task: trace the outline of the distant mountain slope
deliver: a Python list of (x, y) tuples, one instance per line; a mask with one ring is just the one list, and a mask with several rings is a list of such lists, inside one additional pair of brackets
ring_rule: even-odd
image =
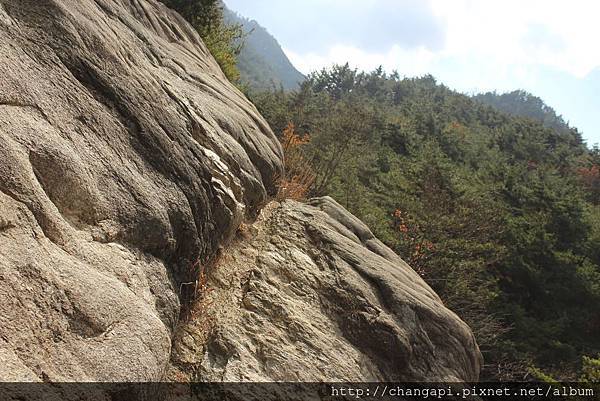
[(549, 106), (540, 98), (532, 94), (522, 90), (516, 90), (509, 93), (499, 94), (495, 92), (489, 92), (472, 96), (475, 101), (488, 105), (511, 115), (530, 118), (543, 123), (543, 125), (547, 127), (563, 133), (572, 131), (574, 128), (564, 121), (563, 117), (557, 114), (553, 108)]
[(241, 75), (242, 81), (247, 84), (253, 89), (265, 89), (282, 86), (287, 90), (295, 89), (305, 78), (291, 63), (274, 37), (263, 27), (259, 25), (256, 21), (247, 19), (224, 7), (224, 16), (226, 23), (241, 25), (246, 36), (244, 41), (244, 45), (238, 59), (238, 65)]

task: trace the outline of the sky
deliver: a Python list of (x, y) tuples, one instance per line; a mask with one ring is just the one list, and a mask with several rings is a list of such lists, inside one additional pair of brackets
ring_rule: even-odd
[(347, 63), (360, 70), (370, 71), (381, 65), (389, 72), (397, 70), (401, 76), (411, 77), (431, 74), (441, 83), (462, 93), (475, 93), (495, 90), (501, 92), (524, 89), (540, 97), (569, 123), (578, 128), (589, 145), (600, 142), (600, 7), (597, 0), (305, 0), (296, 2), (276, 0), (224, 0), (229, 8), (248, 18), (256, 20), (276, 38), (293, 64), (304, 74), (338, 63)]

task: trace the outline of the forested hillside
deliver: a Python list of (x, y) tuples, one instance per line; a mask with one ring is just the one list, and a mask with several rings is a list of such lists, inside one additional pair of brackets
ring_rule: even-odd
[[(513, 117), (481, 103), (490, 103), (488, 96), (476, 101), (440, 85), (430, 76), (413, 79), (400, 79), (397, 74), (388, 75), (380, 69), (371, 73), (360, 73), (344, 65), (314, 73), (296, 92), (273, 91), (254, 94), (252, 99), (276, 132), (283, 133), (288, 172), (281, 184), (296, 197), (329, 194), (368, 224), (383, 241), (399, 253), (474, 330), (485, 357), (484, 379), (522, 379), (543, 373), (559, 378), (574, 379), (589, 372), (596, 361), (584, 356), (597, 357), (600, 351), (600, 217), (599, 176), (600, 152), (586, 148), (578, 132), (561, 123), (559, 118), (548, 120), (549, 109), (540, 108), (543, 124), (531, 118)], [(530, 111), (505, 110), (538, 118)]]
[(484, 104), (491, 106), (501, 111), (515, 116), (526, 117), (542, 122), (544, 126), (548, 127), (566, 134), (573, 129), (560, 115), (558, 115), (554, 109), (546, 104), (542, 99), (532, 94), (522, 90), (517, 90), (508, 93), (500, 94), (493, 92), (484, 93), (473, 96), (473, 99)]
[(305, 78), (291, 63), (274, 37), (263, 27), (256, 22), (238, 15), (225, 7), (224, 12), (225, 22), (230, 26), (240, 27), (243, 33), (242, 46), (239, 53), (237, 65), (240, 72), (242, 83), (254, 90), (263, 90), (281, 86), (286, 90), (297, 89), (299, 85)]

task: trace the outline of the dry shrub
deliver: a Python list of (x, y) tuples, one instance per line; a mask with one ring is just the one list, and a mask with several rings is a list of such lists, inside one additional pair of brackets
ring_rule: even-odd
[(200, 316), (204, 316), (209, 309), (211, 302), (208, 296), (212, 290), (208, 285), (209, 275), (218, 264), (222, 256), (222, 252), (220, 248), (211, 259), (205, 264), (201, 264), (200, 260), (196, 261), (193, 265), (190, 266), (189, 273), (194, 280), (180, 284), (180, 299), (182, 300), (181, 317), (183, 321), (197, 320)]
[(188, 320), (199, 320), (201, 317), (205, 322), (209, 326), (208, 312), (212, 302), (208, 297), (212, 289), (208, 285), (208, 275), (204, 268), (200, 273), (196, 282), (195, 295), (196, 299), (187, 316)]
[(281, 140), (284, 154), (284, 173), (282, 177), (278, 179), (278, 192), (276, 198), (279, 201), (286, 199), (301, 200), (305, 199), (315, 181), (316, 175), (311, 168), (302, 151), (302, 146), (306, 144), (310, 141), (310, 136), (306, 134), (302, 136), (295, 132), (295, 128), (293, 123), (289, 123), (283, 132)]
[(242, 222), (238, 228), (237, 233), (239, 237), (245, 240), (248, 240), (251, 236), (251, 230), (248, 224)]

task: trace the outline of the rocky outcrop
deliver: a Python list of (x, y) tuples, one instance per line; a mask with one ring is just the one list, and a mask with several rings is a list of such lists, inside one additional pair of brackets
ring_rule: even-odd
[(330, 198), (319, 198), (307, 205), (291, 201), (269, 205), (255, 224), (242, 232), (237, 240), (219, 259), (208, 274), (205, 296), (197, 306), (197, 317), (179, 330), (174, 345), (172, 377), (206, 381), (436, 381), (477, 381), (482, 360), (471, 331), (454, 313), (444, 307), (439, 298), (405, 262), (376, 238), (365, 225)]
[[(0, 381), (155, 381), (164, 379), (243, 380), (476, 380), (481, 358), (470, 331), (399, 257), (377, 240), (363, 224), (327, 198), (314, 201), (312, 206), (291, 202), (270, 205), (218, 259), (219, 251), (236, 233), (242, 222), (257, 217), (282, 169), (280, 145), (252, 104), (226, 79), (196, 33), (178, 15), (153, 0), (0, 0), (0, 300)], [(203, 294), (182, 323), (179, 316), (191, 287)]]
[(190, 266), (197, 260), (208, 260), (247, 215), (253, 215), (265, 200), (281, 167), (281, 152), (277, 140), (251, 103), (226, 79), (196, 33), (182, 18), (154, 0), (0, 0), (0, 235), (0, 353), (4, 362), (0, 365), (0, 380), (159, 380), (169, 359), (172, 333), (179, 316), (179, 285), (189, 279)]

